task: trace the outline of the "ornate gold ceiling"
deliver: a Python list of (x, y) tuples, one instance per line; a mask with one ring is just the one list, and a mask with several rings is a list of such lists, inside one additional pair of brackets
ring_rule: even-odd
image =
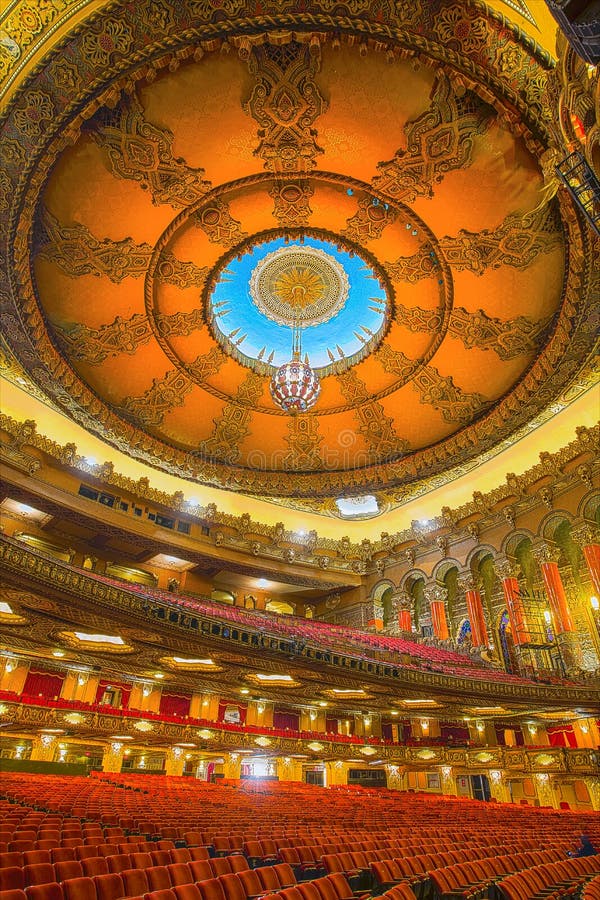
[[(12, 350), (50, 400), (82, 425), (140, 460), (201, 483), (332, 511), (339, 496), (374, 494), (382, 505), (398, 503), (429, 479), (489, 451), (552, 403), (585, 365), (592, 348), (593, 330), (589, 315), (598, 286), (589, 275), (593, 249), (566, 196), (545, 203), (540, 158), (547, 146), (549, 58), (500, 14), (450, 2), (363, 3), (267, 4), (257, 11), (239, 0), (216, 4), (201, 1), (111, 4), (48, 54), (6, 109), (2, 148), (7, 163), (0, 202), (10, 219), (5, 286), (6, 331)], [(216, 283), (227, 276), (227, 266), (274, 238), (294, 244), (316, 239), (360, 258), (375, 274), (386, 298), (382, 332), (359, 331), (361, 351), (341, 364), (345, 351), (332, 341), (316, 407), (293, 417), (273, 405), (268, 358), (245, 356), (241, 333), (217, 334), (210, 300)]]

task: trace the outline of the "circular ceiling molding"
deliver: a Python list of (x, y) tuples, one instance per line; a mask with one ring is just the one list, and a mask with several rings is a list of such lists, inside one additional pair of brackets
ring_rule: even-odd
[(249, 285), (250, 297), (260, 312), (273, 322), (290, 328), (298, 326), (304, 328), (325, 324), (343, 309), (348, 298), (349, 288), (348, 276), (342, 263), (332, 254), (319, 247), (294, 244), (279, 247), (267, 253), (257, 264), (252, 272)]
[(389, 302), (382, 272), (378, 276), (364, 259), (338, 237), (335, 244), (332, 239), (309, 237), (303, 234), (293, 239), (287, 234), (280, 237), (272, 237), (222, 260), (219, 271), (209, 278), (212, 288), (206, 302), (207, 316), (215, 338), (229, 356), (255, 371), (269, 375), (291, 358), (295, 327), (300, 330), (302, 353), (319, 376), (345, 371), (367, 356), (381, 340), (389, 323)]

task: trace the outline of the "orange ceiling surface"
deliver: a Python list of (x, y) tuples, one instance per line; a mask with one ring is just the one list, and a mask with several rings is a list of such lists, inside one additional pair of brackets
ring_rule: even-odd
[[(265, 42), (265, 32), (249, 44), (189, 46), (176, 64), (136, 72), (89, 108), (45, 163), (44, 182), (31, 189), (33, 237), (28, 251), (34, 302), (26, 325), (37, 351), (70, 397), (68, 405), (57, 389), (53, 399), (64, 408), (78, 403), (83, 425), (151, 464), (202, 483), (264, 497), (299, 500), (325, 512), (337, 496), (374, 494), (394, 504), (414, 486), (489, 449), (541, 410), (566, 383), (553, 362), (559, 344), (567, 348), (578, 326), (569, 303), (573, 217), (557, 200), (545, 201), (540, 163), (541, 136), (514, 125), (518, 117), (484, 87), (431, 58), (344, 36), (283, 33)], [(322, 373), (320, 398), (309, 412), (290, 416), (272, 401), (267, 367), (242, 361), (217, 339), (210, 315), (210, 291), (227, 261), (263, 241), (266, 234), (297, 239), (310, 234), (355, 251), (380, 273), (387, 292), (386, 326), (367, 354)], [(439, 3), (444, 15), (431, 25), (442, 45), (454, 23), (448, 4)], [(490, 46), (507, 37), (482, 17)], [(541, 392), (545, 372), (555, 368), (556, 382)], [(115, 58), (105, 51), (105, 76), (110, 74)], [(583, 364), (585, 347), (568, 372)]]

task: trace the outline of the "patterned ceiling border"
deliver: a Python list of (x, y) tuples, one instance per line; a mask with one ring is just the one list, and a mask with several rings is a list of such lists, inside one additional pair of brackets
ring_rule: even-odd
[[(114, 100), (143, 60), (151, 61), (146, 73), (169, 64), (179, 65), (184, 56), (205, 52), (198, 40), (210, 51), (218, 48), (227, 30), (220, 13), (208, 8), (203, 19), (200, 4), (194, 4), (195, 19), (183, 4), (175, 8), (166, 4), (160, 23), (155, 21), (145, 2), (125, 7), (113, 5), (114, 15), (107, 22), (100, 14), (75, 31), (66, 47), (53, 49), (44, 65), (26, 81), (30, 91), (22, 90), (7, 107), (4, 146), (7, 165), (4, 177), (4, 209), (10, 209), (10, 249), (9, 291), (1, 294), (7, 308), (7, 329), (22, 361), (37, 373), (39, 382), (74, 419), (138, 458), (179, 475), (224, 488), (280, 496), (332, 496), (341, 490), (356, 494), (368, 487), (374, 473), (404, 491), (403, 483), (442, 471), (448, 459), (435, 448), (411, 457), (403, 475), (386, 466), (347, 473), (304, 475), (293, 482), (277, 473), (266, 489), (264, 473), (234, 471), (210, 464), (203, 466), (171, 448), (167, 449), (119, 421), (97, 424), (98, 400), (78, 380), (52, 347), (40, 367), (28, 333), (37, 309), (27, 264), (27, 221), (31, 222), (32, 205), (25, 192), (39, 193), (55, 154), (76, 137), (82, 124), (94, 109)], [(539, 47), (493, 17), (471, 16), (467, 19), (470, 37), (464, 41), (452, 36), (462, 22), (459, 6), (440, 0), (419, 10), (420, 4), (395, 4), (387, 22), (357, 17), (358, 12), (368, 13), (369, 3), (355, 3), (349, 16), (328, 17), (325, 2), (300, 13), (283, 13), (278, 9), (261, 17), (244, 18), (244, 3), (230, 2), (234, 34), (227, 37), (243, 57), (249, 52), (250, 39), (262, 38), (265, 29), (294, 27), (297, 39), (314, 40), (313, 28), (345, 34), (348, 40), (362, 40), (366, 48), (385, 49), (394, 55), (421, 51), (463, 73), (457, 78), (486, 97), (531, 147), (539, 150), (543, 145), (526, 130), (529, 125), (544, 141), (548, 114), (544, 102), (546, 75), (539, 62)], [(574, 277), (568, 281), (564, 315), (550, 340), (547, 362), (539, 359), (503, 405), (512, 416), (519, 409), (522, 419), (531, 417), (533, 410), (524, 411), (523, 397), (537, 393), (539, 407), (549, 404), (564, 382), (565, 371), (574, 374), (590, 347), (589, 328), (575, 340), (568, 332), (576, 318)], [(468, 432), (457, 435), (451, 450), (453, 460), (485, 451), (508, 427), (497, 409)], [(579, 225), (562, 197), (563, 217), (568, 219), (580, 270), (593, 251), (582, 246), (587, 238), (577, 233)], [(504, 105), (507, 101), (517, 108), (527, 125), (517, 122)], [(16, 300), (22, 290), (24, 298), (21, 314)], [(48, 150), (52, 158), (42, 161), (40, 154)], [(523, 50), (524, 46), (538, 54), (538, 60)], [(508, 63), (498, 66), (498, 51)], [(409, 31), (416, 23), (417, 12), (420, 31)], [(178, 50), (174, 58), (168, 54), (169, 48)], [(511, 430), (521, 423), (512, 419)], [(31, 319), (23, 329), (23, 318)], [(144, 52), (132, 49), (144, 45)]]
[[(314, 529), (305, 535), (285, 529), (283, 522), (270, 525), (253, 520), (248, 513), (237, 516), (220, 511), (214, 503), (205, 506), (188, 504), (182, 491), (171, 494), (152, 488), (148, 478), (134, 480), (115, 471), (112, 463), (92, 464), (79, 454), (74, 444), (62, 445), (37, 431), (36, 423), (30, 420), (22, 422), (0, 413), (0, 430), (10, 436), (11, 444), (0, 443), (0, 452), (6, 463), (37, 477), (40, 467), (39, 459), (26, 451), (33, 447), (59, 464), (91, 478), (97, 483), (132, 495), (140, 500), (156, 504), (170, 511), (180, 511), (209, 527), (211, 539), (216, 546), (229, 546), (249, 552), (257, 559), (279, 555), (289, 563), (307, 561), (321, 569), (342, 570), (351, 565), (353, 570), (363, 575), (382, 553), (391, 561), (404, 554), (406, 548), (416, 546), (425, 551), (434, 544), (436, 537), (449, 528), (456, 530), (461, 522), (476, 523), (478, 532), (491, 523), (516, 516), (517, 509), (532, 508), (543, 505), (543, 498), (532, 488), (540, 482), (545, 484), (550, 475), (556, 480), (571, 461), (581, 457), (596, 457), (596, 470), (600, 467), (597, 450), (600, 439), (600, 425), (593, 428), (579, 427), (575, 440), (553, 453), (541, 452), (539, 463), (519, 475), (508, 473), (504, 482), (485, 494), (475, 490), (472, 500), (456, 508), (443, 507), (438, 516), (429, 520), (426, 526), (415, 519), (410, 528), (394, 533), (382, 532), (379, 541), (365, 539), (359, 544), (344, 536), (338, 539), (321, 537)], [(590, 490), (593, 483), (592, 468), (586, 461), (563, 476), (565, 482), (580, 481)], [(228, 562), (229, 569), (260, 577), (265, 574), (262, 568), (234, 567)], [(299, 579), (292, 583), (313, 584), (310, 580)], [(341, 589), (331, 584), (332, 591)], [(472, 532), (465, 526), (466, 534)]]

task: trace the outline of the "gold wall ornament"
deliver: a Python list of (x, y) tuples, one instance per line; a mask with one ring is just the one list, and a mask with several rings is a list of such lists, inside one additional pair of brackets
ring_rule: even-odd
[(411, 204), (419, 197), (433, 197), (433, 185), (441, 181), (447, 172), (470, 165), (477, 136), (483, 134), (496, 116), (495, 111), (470, 91), (464, 91), (461, 97), (457, 95), (448, 76), (443, 72), (437, 73), (430, 109), (405, 125), (406, 149), (398, 150), (391, 161), (378, 163), (379, 174), (372, 181), (375, 189), (397, 200)]
[(285, 456), (285, 465), (291, 469), (300, 470), (306, 470), (317, 469), (322, 463), (320, 451), (320, 446), (323, 440), (323, 436), (319, 434), (319, 419), (316, 415), (307, 414), (300, 416), (293, 416), (289, 418), (287, 426), (288, 433), (285, 438), (290, 450), (289, 454)]
[(274, 742), (269, 738), (262, 736), (258, 736), (260, 737), (255, 738), (254, 743), (263, 748), (269, 747)]
[(264, 391), (265, 383), (265, 378), (259, 374), (249, 371), (232, 400), (225, 405), (219, 417), (214, 419), (214, 429), (212, 435), (200, 443), (198, 449), (201, 455), (210, 458), (214, 457), (231, 463), (238, 460), (241, 452), (240, 445), (242, 441), (250, 432), (250, 424), (254, 415), (254, 407)]
[(306, 745), (307, 749), (317, 753), (322, 751), (325, 747), (325, 745), (319, 742), (314, 741), (309, 743)]
[(347, 401), (354, 405), (353, 414), (357, 422), (357, 431), (362, 435), (368, 450), (369, 456), (375, 461), (383, 459), (391, 460), (406, 452), (409, 446), (408, 440), (397, 435), (394, 426), (393, 419), (385, 414), (382, 404), (371, 399), (371, 395), (366, 385), (353, 369), (336, 376), (342, 392)]
[(70, 724), (74, 725), (78, 725), (82, 724), (86, 721), (86, 717), (83, 714), (75, 712), (64, 714), (64, 721)]
[(125, 397), (119, 405), (119, 411), (128, 418), (132, 419), (143, 426), (157, 426), (162, 425), (165, 415), (175, 407), (182, 406), (186, 396), (194, 387), (187, 375), (176, 369), (167, 372), (162, 379), (152, 379), (152, 385), (142, 394), (136, 397)]
[(107, 359), (123, 353), (130, 355), (135, 354), (140, 346), (148, 343), (152, 336), (152, 330), (149, 322), (145, 315), (138, 313), (127, 319), (117, 318), (111, 323), (95, 329), (81, 323), (68, 326), (55, 328), (58, 339), (65, 352), (70, 359), (96, 366), (100, 365)]
[(342, 230), (341, 234), (361, 245), (369, 241), (379, 239), (385, 229), (397, 219), (398, 213), (384, 202), (375, 197), (365, 196), (358, 199), (358, 208), (356, 213), (347, 220), (346, 227)]
[(307, 180), (291, 181), (292, 180), (278, 180), (274, 182), (269, 192), (274, 201), (273, 216), (282, 228), (296, 228), (308, 225), (312, 212), (310, 205), (310, 199), (314, 194), (314, 189)]
[(37, 254), (38, 258), (53, 263), (69, 276), (94, 275), (106, 277), (116, 284), (128, 277), (139, 278), (146, 274), (152, 251), (152, 246), (146, 243), (136, 244), (130, 237), (117, 242), (107, 238), (99, 238), (92, 234), (83, 224), (75, 223), (68, 225), (60, 221), (46, 208), (42, 214), (42, 227), (41, 248)]
[(253, 154), (262, 159), (265, 169), (279, 173), (305, 172), (315, 167), (317, 156), (323, 152), (316, 142), (317, 132), (313, 126), (317, 118), (326, 110), (328, 105), (318, 88), (315, 79), (320, 67), (320, 54), (311, 47), (291, 41), (281, 45), (268, 44), (253, 48), (248, 58), (248, 67), (255, 82), (249, 99), (243, 103), (244, 110), (255, 119), (259, 126), (258, 135), (260, 142)]
[(174, 135), (168, 130), (153, 124), (145, 118), (145, 111), (137, 96), (132, 95), (113, 110), (104, 107), (89, 124), (89, 133), (104, 153), (109, 167), (115, 177), (133, 180), (150, 193), (154, 205), (169, 204), (176, 208), (185, 208), (201, 199), (211, 188), (210, 182), (204, 179), (204, 169), (189, 167), (182, 158), (173, 156)]
[(451, 376), (442, 376), (434, 366), (426, 366), (416, 373), (411, 384), (413, 388), (419, 395), (421, 403), (435, 406), (440, 412), (445, 421), (451, 423), (467, 423), (490, 406), (491, 402), (480, 393), (467, 393), (455, 384)]
[(193, 215), (194, 224), (203, 230), (212, 243), (221, 244), (225, 247), (231, 247), (240, 243), (243, 239), (248, 237), (247, 233), (242, 230), (240, 221), (233, 218), (230, 212), (229, 205), (225, 200), (219, 197), (214, 197), (198, 210)]
[(146, 720), (140, 720), (133, 723), (132, 727), (138, 731), (144, 733), (148, 733), (154, 729), (154, 724)]

